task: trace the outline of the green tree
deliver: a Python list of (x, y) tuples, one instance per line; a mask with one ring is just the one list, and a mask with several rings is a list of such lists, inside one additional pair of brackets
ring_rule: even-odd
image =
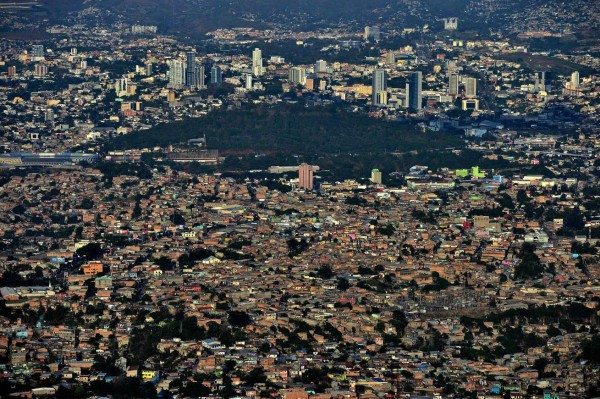
[(351, 286), (347, 278), (342, 277), (338, 279), (336, 288), (341, 291), (345, 291), (349, 289)]
[(535, 245), (528, 243), (524, 243), (518, 255), (520, 262), (515, 268), (514, 275), (515, 278), (528, 279), (538, 279), (545, 270), (539, 258), (535, 253)]
[(322, 279), (330, 279), (334, 277), (335, 275), (330, 265), (326, 264), (327, 265), (321, 265), (318, 270), (317, 273), (317, 277), (321, 278)]

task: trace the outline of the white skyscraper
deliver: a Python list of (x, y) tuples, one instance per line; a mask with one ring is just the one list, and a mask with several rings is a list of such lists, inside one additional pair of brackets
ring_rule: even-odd
[(245, 74), (245, 89), (248, 90), (252, 90), (253, 88), (253, 79), (251, 74)]
[(289, 70), (288, 77), (288, 78), (292, 83), (304, 85), (306, 84), (306, 70), (302, 67), (293, 67)]
[(576, 71), (571, 74), (570, 86), (571, 90), (578, 90), (580, 82), (580, 76), (578, 71)]
[(385, 70), (381, 69), (376, 69), (373, 74), (372, 83), (372, 105), (376, 106), (387, 105), (387, 74)]
[(327, 62), (323, 60), (318, 60), (315, 64), (315, 73), (327, 73)]
[(180, 88), (184, 86), (186, 82), (185, 78), (186, 76), (186, 70), (187, 66), (186, 63), (180, 60), (170, 60), (168, 64), (169, 66), (169, 86), (173, 88)]
[(254, 76), (262, 76), (263, 74), (263, 65), (262, 52), (259, 48), (255, 48), (252, 54), (252, 71)]

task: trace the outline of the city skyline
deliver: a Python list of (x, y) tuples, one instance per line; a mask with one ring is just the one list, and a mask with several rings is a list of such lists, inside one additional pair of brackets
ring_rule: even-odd
[(278, 0), (60, 1), (0, 1), (0, 393), (0, 398), (153, 399), (572, 399), (600, 397), (600, 189), (600, 25), (600, 3), (581, 0), (438, 1), (434, 0), (335, 0), (284, 2)]

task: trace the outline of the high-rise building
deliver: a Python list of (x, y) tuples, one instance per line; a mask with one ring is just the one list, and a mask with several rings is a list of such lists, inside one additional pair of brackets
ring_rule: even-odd
[(578, 90), (580, 82), (580, 76), (578, 71), (572, 72), (570, 82), (571, 90)]
[(34, 58), (44, 58), (44, 46), (42, 45), (33, 45), (32, 48), (32, 54)]
[(37, 76), (45, 76), (48, 74), (49, 70), (48, 66), (44, 64), (36, 64), (34, 70), (34, 74)]
[(188, 51), (185, 55), (187, 66), (185, 73), (185, 86), (189, 89), (198, 89), (198, 68), (196, 68), (196, 52), (192, 51)]
[(213, 65), (212, 69), (211, 67), (210, 80), (211, 84), (221, 84), (223, 80), (222, 79), (222, 71), (220, 67), (216, 65)]
[(115, 82), (115, 91), (117, 96), (123, 96), (128, 94), (128, 84), (129, 86), (128, 78), (120, 78), (122, 79), (117, 79)]
[(319, 74), (320, 73), (327, 73), (327, 62), (323, 60), (318, 60), (315, 64), (314, 71), (315, 69), (315, 73)]
[(253, 81), (252, 74), (245, 74), (245, 89), (248, 90), (252, 90), (253, 88)]
[(448, 94), (452, 96), (457, 96), (459, 91), (459, 83), (460, 77), (458, 74), (452, 73), (449, 77), (449, 83)]
[(196, 65), (195, 72), (195, 77), (197, 84), (197, 88), (205, 88), (206, 84), (205, 79), (205, 69), (204, 65)]
[(536, 73), (535, 91), (547, 91), (549, 86), (551, 82), (551, 73), (548, 71), (540, 71)]
[(193, 87), (196, 89), (200, 89), (205, 87), (204, 69), (204, 65), (195, 64), (194, 69), (194, 81), (195, 85)]
[(380, 40), (381, 33), (380, 30), (379, 26), (366, 26), (364, 32), (364, 39), (368, 41), (372, 41), (370, 40), (376, 41)]
[(169, 66), (169, 73), (168, 71), (169, 79), (169, 86), (173, 88), (180, 88), (184, 86), (186, 82), (186, 74), (187, 66), (185, 62), (178, 60), (170, 60), (168, 64)]
[(417, 71), (409, 74), (406, 86), (406, 104), (408, 108), (416, 109), (417, 110), (422, 108), (422, 71)]
[(313, 166), (303, 163), (299, 167), (299, 183), (298, 187), (302, 189), (313, 190)]
[(371, 177), (370, 179), (372, 183), (377, 184), (382, 184), (382, 172), (378, 169), (373, 169), (371, 172)]
[(288, 73), (288, 80), (293, 83), (298, 84), (305, 85), (306, 83), (306, 70), (302, 67), (291, 67)]
[(16, 66), (9, 66), (7, 72), (8, 76), (10, 77), (16, 75)]
[(412, 108), (419, 109), (422, 107), (422, 71), (415, 71), (407, 73), (406, 85), (407, 105)]
[(475, 78), (470, 77), (465, 79), (465, 96), (468, 98), (472, 98), (477, 97), (477, 79)]
[(382, 69), (376, 69), (373, 74), (372, 83), (372, 105), (376, 106), (387, 105), (387, 72)]
[(78, 51), (76, 47), (72, 47), (70, 51), (70, 54), (74, 56), (77, 55)]
[(258, 77), (263, 75), (263, 63), (262, 52), (259, 48), (255, 48), (252, 54), (252, 69), (253, 75)]

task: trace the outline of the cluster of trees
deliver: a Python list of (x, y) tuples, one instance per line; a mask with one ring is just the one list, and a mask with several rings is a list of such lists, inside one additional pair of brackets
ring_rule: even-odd
[(292, 238), (287, 241), (287, 243), (289, 251), (288, 256), (291, 258), (297, 256), (308, 249), (310, 247), (310, 243), (304, 238), (298, 240), (294, 238)]
[[(142, 328), (134, 328), (129, 345), (129, 360), (134, 364), (141, 364), (150, 357), (158, 354), (157, 346), (161, 339), (180, 338), (184, 340), (203, 340), (209, 338), (217, 338), (226, 345), (230, 345), (239, 340), (243, 340), (246, 336), (242, 328), (251, 323), (252, 319), (245, 312), (237, 311), (229, 311), (226, 325), (215, 322), (208, 323), (207, 328), (199, 327), (196, 317), (185, 317), (179, 313), (174, 316), (166, 312), (156, 312), (150, 315), (157, 324), (147, 325)], [(140, 324), (145, 316), (140, 314)]]
[(198, 124), (194, 118), (180, 122), (159, 125), (151, 129), (117, 137), (107, 147), (111, 149), (140, 148), (184, 143), (188, 140), (206, 135), (210, 147), (224, 151), (261, 151), (300, 154), (363, 153), (401, 150), (405, 151), (460, 146), (459, 137), (445, 133), (424, 134), (414, 126), (372, 119), (362, 114), (348, 112), (338, 107), (324, 107), (280, 106), (276, 108), (258, 107), (250, 107), (233, 111), (213, 111)]
[(522, 246), (518, 256), (521, 261), (515, 268), (514, 273), (515, 279), (535, 279), (540, 277), (546, 268), (542, 264), (539, 258), (535, 253), (536, 245), (529, 243), (524, 243)]

